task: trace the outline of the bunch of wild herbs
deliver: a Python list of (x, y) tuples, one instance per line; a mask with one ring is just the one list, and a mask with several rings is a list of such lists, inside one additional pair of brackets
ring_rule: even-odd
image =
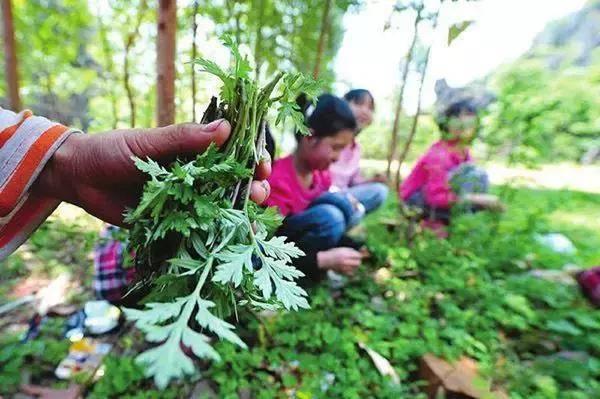
[(213, 146), (190, 162), (177, 160), (168, 169), (151, 160), (135, 159), (137, 167), (150, 176), (138, 207), (127, 214), (127, 221), (133, 225), (129, 238), (131, 250), (136, 254), (136, 266), (143, 273), (134, 290), (150, 291), (144, 300), (145, 309), (126, 309), (126, 314), (155, 346), (139, 355), (137, 360), (145, 365), (147, 375), (152, 376), (159, 387), (164, 388), (172, 378), (179, 378), (194, 372), (194, 364), (184, 351), (186, 347), (199, 358), (219, 360), (220, 356), (210, 344), (209, 333), (243, 347), (244, 343), (234, 332), (234, 326), (224, 319), (235, 314), (239, 307), (275, 309), (281, 305), (286, 309), (309, 308), (305, 293), (293, 280), (304, 275), (290, 264), (292, 259), (304, 254), (294, 244), (272, 234), (280, 221), (275, 211), (260, 208), (248, 200), (255, 165), (261, 160), (265, 145), (265, 118), (270, 107), (277, 105), (278, 116), (276, 124), (291, 118), (298, 129), (306, 132), (303, 117), (294, 101), (298, 93), (305, 92), (314, 95), (319, 85), (299, 74), (278, 74), (262, 88), (252, 79), (250, 66), (231, 39), (225, 39), (225, 45), (231, 49), (233, 61), (230, 69), (224, 70), (212, 61), (201, 59), (194, 61), (203, 71), (217, 76), (223, 83), (219, 102), (214, 97), (203, 118), (203, 123), (225, 117), (232, 125), (232, 133), (222, 149)]

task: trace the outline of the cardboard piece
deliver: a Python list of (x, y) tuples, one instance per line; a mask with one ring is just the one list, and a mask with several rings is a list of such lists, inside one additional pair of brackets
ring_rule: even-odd
[(480, 377), (477, 370), (477, 363), (472, 359), (463, 357), (453, 364), (431, 354), (426, 354), (421, 358), (420, 371), (420, 377), (428, 383), (425, 389), (428, 397), (432, 399), (436, 398), (439, 394), (443, 394), (447, 397), (459, 399), (483, 399), (494, 398), (501, 399), (508, 398), (508, 395), (500, 390), (491, 391), (489, 387), (489, 383)]

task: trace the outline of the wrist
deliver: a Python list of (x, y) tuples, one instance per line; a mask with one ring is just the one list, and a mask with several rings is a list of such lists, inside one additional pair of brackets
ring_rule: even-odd
[(322, 270), (330, 268), (329, 267), (329, 258), (327, 252), (328, 251), (318, 251), (316, 255), (317, 262), (317, 267)]
[(73, 183), (74, 179), (73, 172), (73, 160), (79, 148), (79, 142), (86, 137), (80, 134), (71, 134), (59, 147), (48, 161), (37, 179), (34, 188), (40, 194), (62, 200), (72, 200), (74, 195)]

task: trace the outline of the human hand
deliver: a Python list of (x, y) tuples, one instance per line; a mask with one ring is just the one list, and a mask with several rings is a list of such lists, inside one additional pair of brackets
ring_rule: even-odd
[[(91, 214), (111, 224), (122, 226), (124, 209), (135, 207), (139, 201), (146, 177), (134, 164), (132, 157), (150, 158), (162, 164), (167, 165), (178, 157), (192, 157), (205, 151), (212, 142), (219, 146), (225, 143), (231, 132), (231, 125), (226, 120), (221, 119), (205, 125), (189, 123), (151, 129), (122, 129), (94, 135), (72, 134), (53, 155), (39, 176), (33, 189), (41, 194), (59, 199), (81, 207)], [(271, 173), (271, 160), (263, 160), (256, 169), (256, 178), (251, 187), (251, 199), (259, 204), (263, 203), (271, 191), (266, 179)]]
[(375, 182), (385, 184), (387, 184), (387, 180), (388, 181), (385, 175), (380, 173), (376, 173), (370, 180), (370, 182)]
[(25, 385), (21, 385), (21, 390), (24, 394), (29, 395), (42, 399), (76, 399), (81, 397), (82, 387), (76, 385), (72, 385), (65, 389), (58, 389), (46, 388), (41, 386), (24, 384)]
[(317, 252), (317, 263), (319, 268), (332, 270), (338, 272), (348, 275), (352, 275), (356, 269), (360, 266), (363, 256), (360, 252), (348, 247), (337, 247), (339, 248), (334, 248), (324, 251)]
[(350, 193), (346, 193), (345, 195), (351, 204), (355, 212), (356, 211), (361, 211), (362, 205), (358, 199), (351, 194)]
[(505, 206), (500, 200), (497, 196), (491, 194), (479, 193), (472, 193), (470, 194), (466, 194), (463, 198), (463, 200), (480, 207), (486, 209), (494, 211), (499, 211), (501, 212), (505, 210)]

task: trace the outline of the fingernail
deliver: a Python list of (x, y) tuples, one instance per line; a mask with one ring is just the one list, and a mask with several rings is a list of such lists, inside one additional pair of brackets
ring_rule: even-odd
[(265, 192), (265, 194), (268, 194), (270, 188), (269, 184), (267, 180), (263, 180), (261, 183), (262, 186)]
[(211, 132), (217, 130), (220, 125), (224, 120), (225, 119), (218, 119), (202, 127), (202, 130), (209, 132)]

